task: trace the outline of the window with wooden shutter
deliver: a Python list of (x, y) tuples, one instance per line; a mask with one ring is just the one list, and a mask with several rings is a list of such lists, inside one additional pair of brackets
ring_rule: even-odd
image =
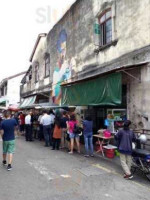
[(101, 31), (100, 27), (101, 28), (99, 23), (98, 22), (94, 24), (94, 44), (97, 46), (101, 46), (101, 42), (100, 37)]
[(48, 77), (50, 74), (50, 59), (51, 58), (47, 57), (45, 59), (45, 77)]
[(111, 9), (110, 9), (106, 11), (99, 17), (99, 23), (101, 32), (100, 37), (101, 45), (103, 46), (112, 42), (112, 16)]
[(38, 71), (39, 69), (38, 65), (35, 65), (35, 83), (38, 82), (39, 78), (39, 72)]

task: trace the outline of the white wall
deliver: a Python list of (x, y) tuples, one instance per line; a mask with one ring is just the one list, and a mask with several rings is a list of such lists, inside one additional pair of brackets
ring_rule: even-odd
[(25, 74), (18, 76), (9, 80), (8, 79), (7, 94), (7, 98), (9, 102), (8, 102), (7, 106), (9, 106), (11, 104), (16, 104), (20, 102), (20, 84), (22, 79), (24, 75)]

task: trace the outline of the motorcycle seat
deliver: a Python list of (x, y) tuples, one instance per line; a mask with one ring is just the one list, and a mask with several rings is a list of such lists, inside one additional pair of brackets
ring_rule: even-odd
[(134, 149), (132, 155), (135, 156), (144, 157), (149, 155), (150, 157), (150, 152), (146, 150), (140, 149)]

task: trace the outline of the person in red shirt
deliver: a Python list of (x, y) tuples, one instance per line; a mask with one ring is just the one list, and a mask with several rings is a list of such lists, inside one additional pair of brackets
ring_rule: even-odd
[(20, 131), (22, 135), (24, 135), (25, 127), (25, 115), (21, 112), (19, 117), (20, 125)]

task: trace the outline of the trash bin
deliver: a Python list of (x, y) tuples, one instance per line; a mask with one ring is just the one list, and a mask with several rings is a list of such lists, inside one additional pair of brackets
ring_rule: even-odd
[(105, 152), (105, 154), (107, 158), (114, 158), (115, 154), (115, 149), (106, 149)]

